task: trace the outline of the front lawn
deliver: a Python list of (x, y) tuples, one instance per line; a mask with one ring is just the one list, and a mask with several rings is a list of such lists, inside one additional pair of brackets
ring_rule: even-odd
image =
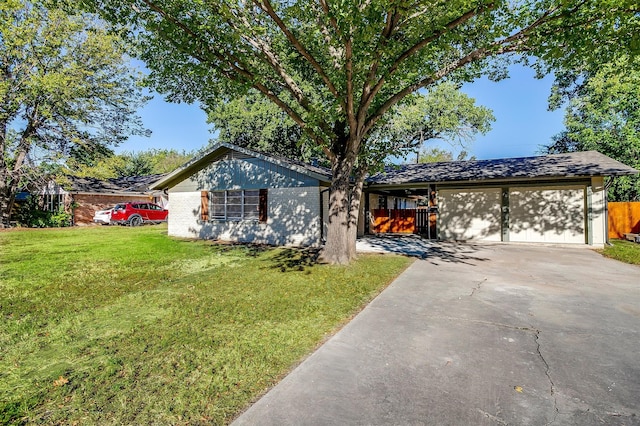
[(612, 246), (607, 246), (602, 250), (599, 251), (605, 256), (627, 263), (640, 265), (640, 244), (624, 240), (611, 240)]
[(350, 267), (322, 265), (309, 266), (304, 251), (247, 246), (221, 246), (202, 241), (179, 241), (166, 236), (166, 226), (100, 227), (50, 230), (0, 231), (0, 423), (81, 424), (225, 424), (235, 417), (245, 406), (271, 386), (378, 293), (410, 263), (410, 259), (397, 256), (364, 255)]

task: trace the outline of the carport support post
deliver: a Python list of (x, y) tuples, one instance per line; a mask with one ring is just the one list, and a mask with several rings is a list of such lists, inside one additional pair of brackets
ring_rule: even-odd
[(371, 215), (372, 217), (370, 210), (370, 193), (368, 192), (363, 191), (364, 195), (364, 231), (365, 235), (370, 233), (370, 227)]
[(502, 242), (509, 242), (509, 188), (504, 186), (501, 190), (501, 224)]
[(589, 245), (593, 245), (593, 208), (592, 204), (593, 188), (591, 184), (586, 187), (586, 223), (586, 229), (587, 233), (586, 242)]

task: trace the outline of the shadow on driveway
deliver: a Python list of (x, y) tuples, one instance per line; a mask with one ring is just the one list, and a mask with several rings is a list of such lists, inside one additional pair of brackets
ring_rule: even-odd
[(483, 261), (488, 259), (477, 256), (480, 246), (469, 243), (441, 242), (425, 239), (417, 235), (409, 234), (382, 234), (380, 235), (368, 235), (357, 239), (356, 246), (358, 252), (369, 253), (388, 253), (399, 254), (423, 259), (433, 263), (441, 262), (462, 263), (468, 263), (472, 261)]

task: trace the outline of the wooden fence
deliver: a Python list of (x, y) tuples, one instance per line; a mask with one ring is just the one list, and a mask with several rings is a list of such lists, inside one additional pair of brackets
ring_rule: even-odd
[(373, 227), (372, 231), (375, 233), (411, 233), (420, 234), (432, 238), (436, 238), (436, 215), (435, 211), (426, 209), (372, 209), (373, 219)]
[(609, 238), (616, 239), (623, 239), (625, 233), (640, 233), (640, 202), (610, 202), (608, 205), (608, 230)]

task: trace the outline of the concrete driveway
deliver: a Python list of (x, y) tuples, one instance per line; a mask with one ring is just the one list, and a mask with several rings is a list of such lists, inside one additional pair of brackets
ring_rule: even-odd
[(507, 244), (427, 244), (417, 261), (363, 311), (234, 422), (238, 425), (426, 425), (640, 425), (640, 268), (607, 259), (588, 249)]

